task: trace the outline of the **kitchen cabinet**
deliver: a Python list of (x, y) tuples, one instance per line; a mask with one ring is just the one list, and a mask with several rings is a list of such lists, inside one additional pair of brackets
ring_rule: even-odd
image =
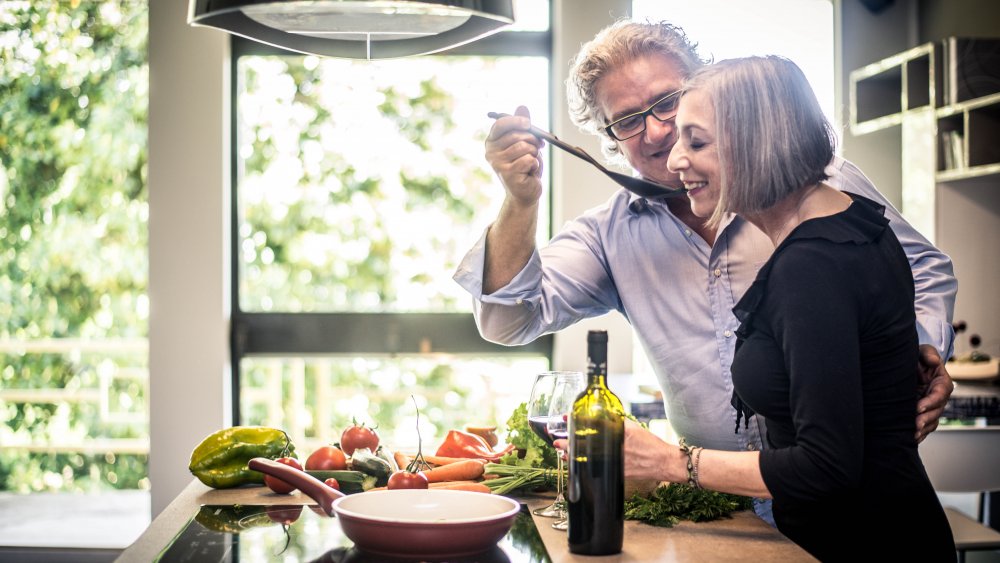
[[(994, 284), (1000, 279), (1000, 59), (1000, 39), (970, 39), (953, 37), (921, 45), (850, 72), (850, 128), (853, 135), (873, 136), (899, 145), (902, 214), (911, 224), (952, 258), (960, 285), (954, 318), (966, 321), (970, 332), (983, 336), (983, 350), (994, 355), (1000, 352), (1000, 296)], [(968, 351), (968, 342), (956, 339), (956, 354)]]

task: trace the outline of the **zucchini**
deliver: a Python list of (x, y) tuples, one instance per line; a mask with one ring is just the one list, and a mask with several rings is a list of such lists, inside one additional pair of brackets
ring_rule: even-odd
[(375, 487), (376, 478), (359, 471), (337, 470), (307, 470), (306, 473), (322, 481), (331, 478), (336, 479), (340, 485), (340, 490), (345, 494), (353, 494), (363, 492)]
[(383, 445), (379, 445), (376, 450), (375, 453), (376, 456), (384, 460), (389, 464), (390, 468), (390, 475), (400, 470), (400, 468), (396, 462), (393, 453), (388, 451)]
[(387, 461), (373, 454), (369, 448), (357, 448), (351, 457), (351, 465), (353, 470), (363, 472), (376, 478), (377, 486), (386, 486), (389, 477), (392, 473), (391, 467)]

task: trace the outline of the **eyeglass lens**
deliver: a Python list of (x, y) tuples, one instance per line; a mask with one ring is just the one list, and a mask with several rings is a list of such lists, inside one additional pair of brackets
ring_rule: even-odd
[(651, 114), (658, 120), (662, 122), (672, 118), (677, 108), (680, 99), (679, 92), (671, 92), (656, 102), (644, 111), (626, 116), (614, 122), (607, 127), (609, 134), (617, 140), (622, 141), (642, 133), (646, 127), (646, 117)]

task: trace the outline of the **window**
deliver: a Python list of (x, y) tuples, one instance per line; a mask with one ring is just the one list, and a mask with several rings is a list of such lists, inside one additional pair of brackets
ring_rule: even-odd
[(74, 1), (3, 1), (0, 10), (0, 200), (0, 422), (0, 490), (24, 493), (43, 491), (101, 491), (111, 489), (148, 489), (147, 335), (148, 331), (147, 269), (146, 114), (148, 96), (147, 11), (145, 2)]
[(450, 278), (463, 254), (481, 234), (503, 199), (503, 191), (483, 157), (483, 142), (491, 124), (488, 111), (513, 111), (517, 104), (529, 104), (537, 121), (547, 122), (549, 62), (548, 2), (529, 0), (516, 4), (519, 27), (439, 55), (383, 61), (350, 61), (281, 52), (234, 38), (234, 316), (233, 337), (235, 421), (284, 427), (301, 448), (335, 440), (352, 418), (378, 424), (395, 444), (416, 445), (416, 408), (420, 408), (421, 433), (426, 440), (470, 423), (502, 424), (516, 404), (527, 399), (530, 377), (510, 378), (509, 373), (531, 374), (548, 368), (551, 337), (517, 349), (489, 344), (480, 338), (471, 314), (471, 298)]

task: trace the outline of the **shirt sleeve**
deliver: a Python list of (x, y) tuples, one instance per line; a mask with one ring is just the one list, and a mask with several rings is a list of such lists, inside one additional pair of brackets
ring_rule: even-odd
[(509, 283), (492, 294), (484, 295), (482, 291), (485, 264), (486, 238), (485, 232), (463, 259), (453, 277), (474, 299), (473, 311), (481, 334), (488, 341), (509, 345), (525, 344), (542, 335), (558, 331), (582, 319), (604, 314), (614, 309), (620, 309), (620, 302), (604, 256), (601, 229), (601, 213), (591, 213), (569, 223), (543, 248), (534, 252), (526, 265)]
[(864, 454), (864, 420), (859, 337), (863, 306), (856, 294), (856, 285), (835, 267), (828, 266), (834, 258), (822, 255), (824, 251), (797, 244), (785, 250), (784, 261), (797, 266), (781, 268), (777, 262), (769, 280), (769, 298), (760, 312), (784, 357), (784, 369), (789, 379), (788, 401), (796, 442), (792, 447), (762, 449), (759, 465), (764, 481), (775, 500), (795, 502), (828, 499), (844, 490), (856, 488), (862, 477)]
[(885, 206), (885, 215), (902, 246), (910, 264), (916, 291), (915, 308), (919, 343), (933, 345), (946, 361), (953, 354), (954, 332), (951, 324), (953, 317), (957, 286), (951, 259), (935, 247), (908, 223), (884, 196), (876, 189), (868, 178), (854, 164), (836, 157), (826, 171), (831, 175), (829, 182), (836, 189), (864, 196)]

